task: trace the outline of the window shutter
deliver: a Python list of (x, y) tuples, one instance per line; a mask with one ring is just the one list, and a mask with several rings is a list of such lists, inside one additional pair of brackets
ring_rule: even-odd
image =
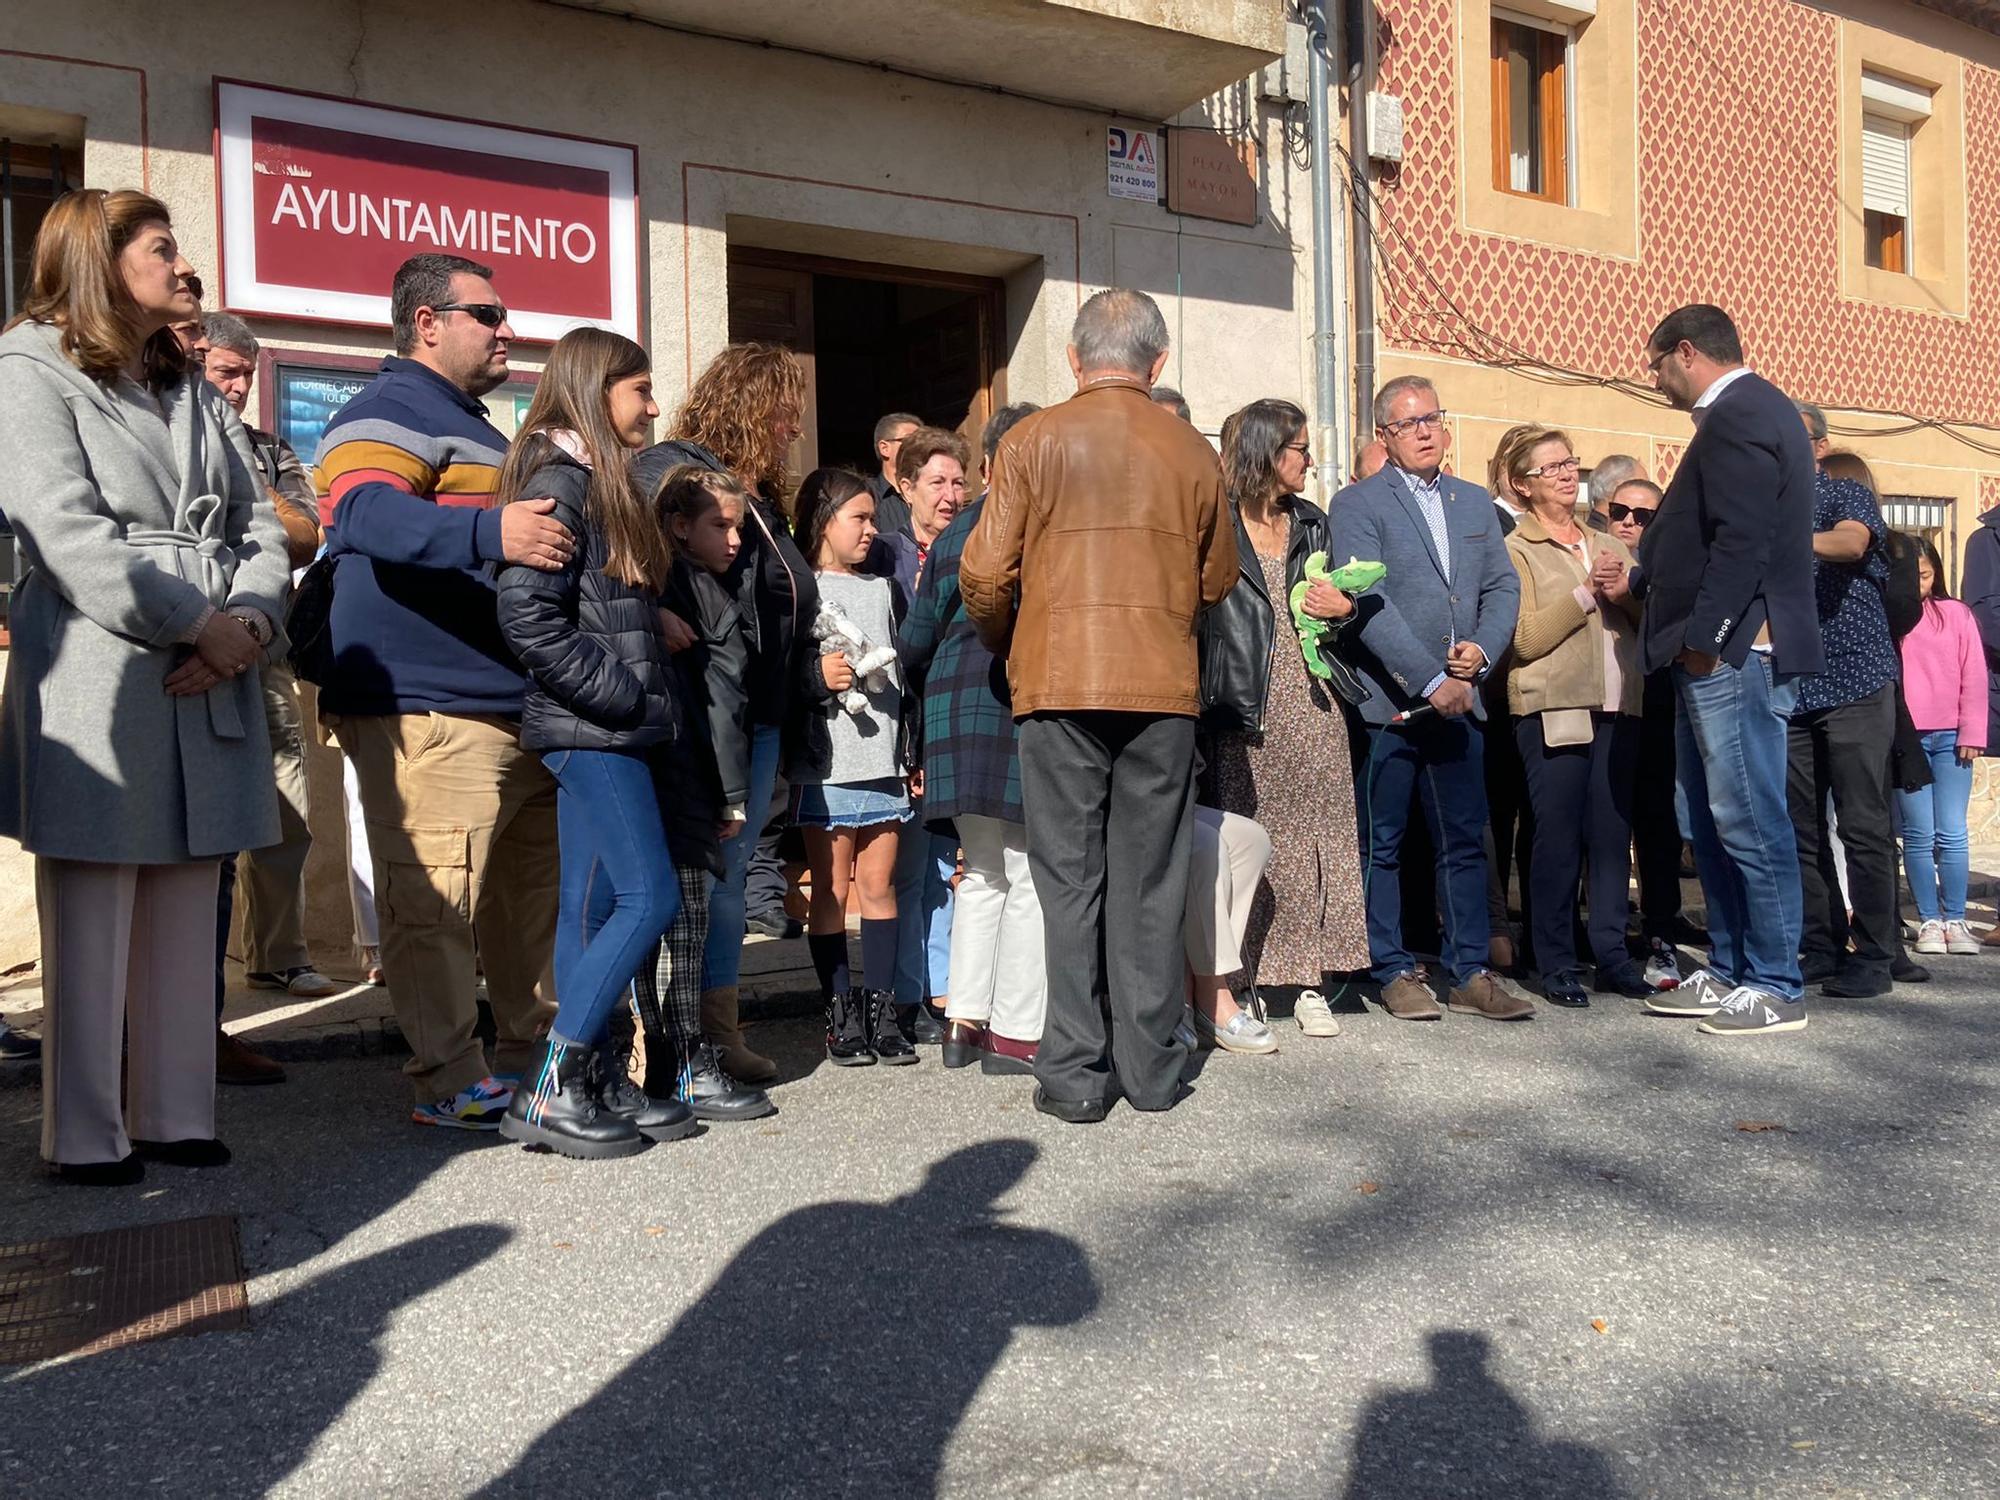
[(1910, 216), (1909, 165), (1909, 129), (1907, 124), (1864, 113), (1862, 124), (1863, 205), (1865, 209), (1906, 219)]

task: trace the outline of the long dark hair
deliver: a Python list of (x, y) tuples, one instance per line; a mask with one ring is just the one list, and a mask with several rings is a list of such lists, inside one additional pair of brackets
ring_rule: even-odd
[(1933, 583), (1928, 595), (1922, 600), (1927, 611), (1939, 601), (1953, 599), (1939, 552), (1929, 538), (1918, 534), (1900, 533), (1918, 549), (1920, 560), (1928, 560), (1933, 573)]
[(827, 525), (844, 505), (868, 489), (866, 481), (854, 471), (838, 467), (822, 467), (811, 472), (801, 484), (795, 498), (796, 517), (794, 539), (809, 567), (818, 568), (817, 550)]
[(1239, 509), (1248, 501), (1263, 501), (1279, 491), (1275, 465), (1280, 452), (1306, 429), (1308, 416), (1299, 406), (1281, 399), (1265, 398), (1251, 403), (1228, 418), (1223, 427), (1221, 460), (1229, 498)]
[(553, 347), (520, 430), (505, 457), (496, 488), (500, 505), (523, 497), (522, 485), (549, 454), (549, 431), (566, 429), (580, 437), (591, 462), (585, 517), (607, 539), (606, 573), (635, 588), (660, 588), (672, 563), (670, 549), (653, 513), (638, 493), (632, 478), (630, 452), (612, 426), (607, 393), (614, 383), (648, 372), (651, 360), (642, 347), (624, 336), (590, 326), (566, 332)]

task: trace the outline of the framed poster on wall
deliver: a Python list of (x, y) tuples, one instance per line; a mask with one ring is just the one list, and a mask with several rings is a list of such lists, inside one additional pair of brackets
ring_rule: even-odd
[[(266, 349), (259, 354), (257, 381), (259, 425), (288, 441), (309, 468), (314, 462), (321, 436), (337, 410), (374, 380), (381, 362), (373, 357)], [(523, 372), (481, 398), (493, 425), (510, 440), (517, 432), (534, 393), (536, 377)]]

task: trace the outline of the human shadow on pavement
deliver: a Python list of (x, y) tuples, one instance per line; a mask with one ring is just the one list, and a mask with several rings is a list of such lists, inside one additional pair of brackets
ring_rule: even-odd
[(1098, 1305), (1099, 1291), (1083, 1249), (1063, 1235), (1006, 1224), (994, 1204), (1022, 1178), (1039, 1154), (1026, 1140), (1004, 1139), (967, 1147), (934, 1164), (919, 1189), (886, 1203), (830, 1202), (789, 1213), (746, 1246), (662, 1340), (549, 1430), (482, 1494), (492, 1497), (572, 1492), (583, 1483), (596, 1493), (692, 1496), (933, 1496), (944, 1451), (980, 1386), (1004, 1354), (1016, 1328), (1067, 1326), (1088, 1317)]
[(1490, 1341), (1480, 1333), (1449, 1330), (1431, 1333), (1426, 1340), (1431, 1370), (1430, 1385), (1371, 1397), (1358, 1420), (1354, 1459), (1343, 1500), (1600, 1500), (1615, 1500), (1624, 1493), (1604, 1455), (1582, 1443), (1545, 1440), (1536, 1434), (1531, 1413), (1489, 1370)]
[(7, 1381), (6, 1422), (0, 1428), (0, 1493), (11, 1496), (148, 1495), (215, 1497), (263, 1495), (282, 1484), (376, 1377), (384, 1362), (378, 1341), (399, 1311), (495, 1255), (513, 1235), (502, 1225), (482, 1222), (442, 1230), (342, 1265), (254, 1310), (248, 1331), (136, 1345), (83, 1359), (44, 1364)]

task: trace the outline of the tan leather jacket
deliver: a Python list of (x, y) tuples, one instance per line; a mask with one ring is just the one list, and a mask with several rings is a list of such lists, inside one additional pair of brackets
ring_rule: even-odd
[(1236, 544), (1216, 453), (1198, 431), (1151, 400), (1143, 383), (1128, 376), (1099, 376), (1071, 399), (1020, 421), (996, 452), (986, 508), (964, 550), (959, 584), (968, 615), (990, 650), (1006, 656), (1014, 713), (1103, 710), (1194, 716), (1199, 712), (1196, 617), (1225, 596), (1238, 577)]

